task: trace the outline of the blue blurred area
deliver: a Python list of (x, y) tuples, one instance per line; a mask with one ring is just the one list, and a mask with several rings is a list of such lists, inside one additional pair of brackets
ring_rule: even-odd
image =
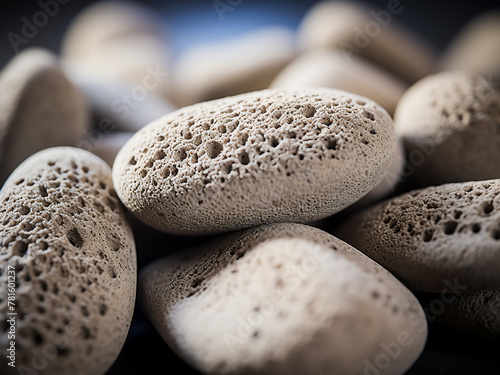
[(164, 3), (159, 5), (160, 11), (165, 20), (165, 24), (171, 34), (174, 56), (189, 46), (226, 40), (249, 32), (262, 27), (273, 26), (281, 26), (296, 29), (304, 14), (313, 2), (286, 2), (280, 1), (270, 2), (243, 0), (233, 0), (233, 4), (240, 4), (233, 6), (225, 0), (221, 1), (188, 2), (181, 4)]

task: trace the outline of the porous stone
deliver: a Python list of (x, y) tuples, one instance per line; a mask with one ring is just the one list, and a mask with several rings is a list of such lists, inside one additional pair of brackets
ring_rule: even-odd
[(117, 194), (128, 209), (144, 222), (160, 230), (175, 233), (212, 233), (234, 230), (266, 223), (289, 221), (300, 222), (312, 221), (331, 215), (358, 200), (382, 180), (398, 148), (391, 118), (384, 109), (367, 98), (332, 89), (303, 89), (299, 90), (265, 90), (198, 104), (178, 110), (154, 122), (137, 132), (118, 153), (113, 166), (113, 178)]
[(200, 102), (258, 90), (266, 89), (283, 67), (291, 61), (295, 54), (294, 36), (291, 30), (281, 27), (270, 27), (261, 29), (242, 36), (236, 37), (227, 41), (192, 47), (182, 54), (177, 61), (174, 77), (179, 106), (184, 106)]
[(292, 88), (297, 89), (307, 87), (326, 87), (343, 90), (367, 97), (384, 107), (392, 115), (398, 101), (407, 88), (406, 84), (377, 66), (353, 55), (348, 61), (340, 51), (326, 50), (313, 50), (300, 55), (285, 67), (271, 83), (270, 88)]
[(403, 4), (392, 6), (388, 9), (372, 9), (367, 6), (345, 1), (323, 1), (312, 6), (304, 16), (299, 27), (298, 34), (299, 46), (302, 51), (327, 48), (338, 49), (349, 62), (352, 56), (360, 56), (369, 60), (411, 83), (429, 74), (433, 71), (435, 63), (435, 57), (432, 51), (421, 41), (395, 20), (396, 15), (402, 11)]
[(335, 234), (369, 256), (386, 268), (413, 290), (428, 292), (441, 292), (449, 282), (456, 280), (470, 291), (500, 288), (500, 180), (487, 180), (483, 181), (449, 184), (413, 191), (391, 199), (356, 214), (336, 229)]
[[(133, 234), (125, 218), (125, 211), (113, 191), (110, 166), (89, 152), (69, 147), (48, 148), (33, 155), (20, 165), (7, 180), (0, 193), (0, 282), (6, 287), (0, 288), (0, 314), (6, 318), (8, 312), (15, 312), (16, 369), (2, 363), (2, 372), (35, 371), (40, 374), (104, 374), (116, 359), (124, 343), (132, 318), (136, 292), (136, 258)], [(5, 318), (0, 323), (0, 348), (4, 354), (11, 343), (8, 334), (10, 326)], [(7, 284), (13, 280), (15, 298), (14, 305), (8, 303)]]
[[(139, 286), (144, 308), (159, 333), (173, 350), (194, 367), (206, 374), (363, 374), (383, 363), (385, 374), (401, 374), (410, 367), (422, 351), (426, 340), (427, 324), (422, 309), (414, 296), (387, 271), (352, 247), (332, 236), (315, 228), (298, 224), (275, 224), (254, 228), (217, 239), (204, 247), (171, 255), (150, 265), (141, 272)], [(398, 356), (389, 358), (384, 351), (385, 346), (398, 352)]]
[(500, 79), (500, 11), (489, 11), (475, 16), (461, 31), (452, 41), (443, 55), (441, 59), (441, 69), (446, 70), (464, 70), (475, 74), (479, 74), (488, 79), (492, 79), (498, 83)]
[(405, 144), (408, 162), (414, 169), (412, 179), (416, 187), (435, 185), (451, 182), (458, 182), (489, 179), (500, 177), (500, 94), (490, 82), (479, 76), (459, 71), (440, 73), (426, 77), (411, 87), (403, 96), (397, 106), (394, 118), (396, 131)]
[(48, 147), (57, 146), (74, 146), (82, 136), (88, 126), (89, 120), (88, 108), (85, 99), (74, 85), (70, 82), (62, 71), (55, 55), (45, 49), (26, 49), (14, 57), (0, 73), (0, 89), (3, 94), (0, 97), (0, 186), (6, 180), (9, 175), (21, 162), (34, 153)]
[(160, 17), (151, 9), (137, 2), (123, 1), (101, 1), (87, 6), (76, 16), (67, 29), (62, 42), (61, 52), (63, 61), (88, 69), (103, 73), (110, 79), (120, 79), (126, 81), (137, 89), (167, 99), (175, 97), (171, 77), (171, 60), (170, 43), (167, 37), (167, 31)]

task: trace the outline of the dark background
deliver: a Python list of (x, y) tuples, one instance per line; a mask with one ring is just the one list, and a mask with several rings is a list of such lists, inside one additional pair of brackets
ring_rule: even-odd
[[(267, 1), (261, 0), (244, 0), (231, 12), (226, 12), (222, 22), (217, 14), (212, 0), (147, 0), (141, 2), (159, 13), (165, 21), (165, 27), (171, 38), (172, 48), (175, 56), (187, 46), (209, 40), (219, 40), (231, 37), (261, 26), (277, 24), (295, 28), (299, 23), (305, 11), (317, 1), (313, 0), (294, 1), (278, 0)], [(499, 0), (440, 1), (401, 0), (404, 10), (393, 18), (398, 22), (403, 24), (426, 41), (438, 52), (442, 50), (461, 27), (474, 16), (483, 11), (500, 6)], [(7, 37), (9, 31), (21, 35), (22, 17), (26, 17), (31, 20), (35, 12), (40, 11), (39, 0), (23, 1), (1, 1), (0, 10), (0, 67), (16, 54)], [(60, 5), (59, 11), (24, 47), (45, 47), (58, 52), (65, 30), (80, 10), (94, 1), (88, 0), (70, 0), (66, 5)], [(364, 3), (372, 4), (374, 9), (386, 9), (388, 0), (371, 0)], [(51, 0), (40, 0), (44, 2)]]
[[(317, 1), (279, 1), (244, 0), (231, 12), (225, 13), (222, 22), (213, 5), (213, 0), (161, 1), (148, 0), (142, 2), (158, 12), (164, 20), (166, 32), (170, 37), (174, 58), (187, 47), (210, 40), (220, 40), (232, 37), (262, 26), (281, 25), (296, 28), (305, 11)], [(424, 354), (407, 374), (500, 374), (500, 346), (455, 332), (435, 322), (430, 324), (429, 338)], [(484, 11), (500, 6), (498, 1), (475, 0), (471, 1), (435, 1), (401, 0), (404, 10), (394, 18), (396, 22), (403, 24), (429, 44), (438, 54), (443, 51), (455, 34), (474, 16)], [(142, 374), (197, 374), (173, 354), (148, 321), (138, 305), (128, 338), (120, 356), (108, 373), (109, 375)], [(38, 0), (2, 2), (0, 6), (0, 68), (16, 54), (6, 35), (11, 32), (21, 35), (22, 17), (26, 17), (30, 20), (39, 9)], [(44, 47), (58, 53), (66, 29), (78, 12), (93, 1), (70, 0), (68, 4), (59, 6), (59, 12), (21, 49), (29, 47)], [(199, 240), (161, 235), (152, 231), (142, 231), (136, 238), (140, 268), (163, 253), (187, 246)], [(387, 8), (387, 1), (364, 1), (372, 5), (374, 10)]]

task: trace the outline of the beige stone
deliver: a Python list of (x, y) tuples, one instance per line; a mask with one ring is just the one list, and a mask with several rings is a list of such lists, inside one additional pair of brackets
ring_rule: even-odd
[(324, 49), (326, 50), (313, 50), (300, 55), (285, 67), (271, 83), (270, 88), (292, 88), (296, 89), (308, 87), (325, 87), (343, 90), (367, 97), (384, 107), (392, 115), (398, 101), (408, 87), (405, 83), (369, 62), (355, 56), (348, 59), (339, 51)]
[[(129, 329), (135, 304), (137, 267), (133, 234), (125, 218), (125, 211), (113, 191), (110, 167), (103, 161), (86, 151), (68, 147), (57, 147), (44, 150), (31, 156), (12, 173), (0, 192), (0, 280), (5, 287), (0, 289), (0, 313), (6, 318), (9, 311), (7, 296), (8, 270), (15, 270), (16, 354), (16, 374), (21, 365), (31, 367), (33, 363), (38, 363), (37, 374), (104, 374), (119, 355)], [(9, 344), (6, 320), (0, 322), (0, 347), (4, 354)], [(45, 362), (33, 362), (34, 352), (43, 353)]]
[(488, 179), (500, 177), (500, 94), (491, 83), (479, 76), (459, 71), (451, 71), (428, 76), (415, 84), (404, 94), (397, 106), (394, 118), (397, 135), (404, 141), (408, 162), (415, 170), (412, 177), (417, 187), (446, 183)]
[(471, 291), (500, 288), (500, 180), (488, 180), (484, 181), (449, 184), (413, 191), (391, 199), (355, 214), (336, 230), (335, 234), (373, 259), (386, 268), (413, 290), (439, 293), (451, 283), (457, 282)]
[(76, 144), (88, 127), (89, 121), (88, 107), (83, 96), (67, 78), (60, 68), (57, 58), (51, 52), (40, 49), (28, 49), (15, 56), (0, 73), (0, 89), (3, 93), (0, 97), (0, 186), (8, 176), (21, 162), (34, 153), (48, 147), (57, 146), (71, 146)]
[(121, 79), (136, 87), (140, 87), (161, 97), (167, 99), (174, 97), (171, 79), (171, 60), (170, 43), (167, 37), (165, 28), (160, 17), (151, 10), (137, 2), (109, 1), (102, 1), (88, 6), (81, 11), (69, 26), (64, 36), (61, 49), (64, 60), (72, 64), (81, 66), (106, 75), (109, 79)]
[(190, 48), (181, 55), (176, 63), (175, 76), (177, 96), (181, 106), (267, 88), (271, 82), (286, 64), (290, 62), (295, 54), (294, 36), (291, 30), (280, 27), (270, 27), (259, 30), (221, 42), (207, 44)]
[(472, 73), (479, 74), (488, 79), (494, 80), (497, 88), (500, 80), (500, 12), (490, 11), (474, 17), (452, 41), (445, 52), (441, 59), (441, 68), (444, 70), (463, 70)]
[(434, 69), (435, 57), (431, 50), (421, 41), (396, 21), (397, 14), (404, 10), (403, 5), (389, 9), (380, 9), (345, 1), (323, 1), (314, 5), (304, 16), (298, 31), (299, 47), (304, 51), (321, 48), (332, 48), (339, 49), (348, 60), (352, 56), (360, 56), (377, 64), (405, 80), (411, 83), (431, 73)]
[(400, 353), (396, 357), (392, 357), (384, 370), (384, 374), (401, 374), (409, 368), (423, 350), (427, 333), (427, 325), (423, 311), (415, 297), (387, 271), (352, 247), (323, 231), (299, 224), (277, 224), (254, 228), (215, 240), (204, 247), (178, 253), (155, 262), (141, 273), (139, 285), (144, 308), (159, 333), (175, 352), (194, 367), (207, 374), (362, 374), (385, 353), (383, 347), (389, 345)]
[(154, 122), (137, 132), (118, 154), (113, 165), (113, 179), (117, 193), (128, 209), (142, 221), (153, 227), (167, 232), (191, 234), (229, 231), (266, 223), (290, 221), (299, 222), (313, 221), (333, 214), (361, 198), (383, 179), (397, 151), (397, 145), (391, 118), (383, 108), (366, 98), (337, 90), (320, 88), (296, 90), (265, 90), (198, 104), (178, 110)]

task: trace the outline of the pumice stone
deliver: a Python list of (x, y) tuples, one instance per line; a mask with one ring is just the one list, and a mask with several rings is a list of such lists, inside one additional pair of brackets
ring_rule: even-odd
[(337, 90), (316, 88), (296, 90), (264, 90), (197, 104), (176, 111), (153, 122), (135, 134), (117, 154), (113, 167), (113, 180), (118, 196), (129, 210), (145, 223), (162, 231), (181, 234), (214, 233), (234, 230), (272, 222), (305, 222), (317, 220), (333, 214), (361, 198), (384, 178), (397, 151), (397, 146), (392, 119), (384, 109), (369, 99)]
[(450, 71), (429, 76), (421, 80), (408, 89), (399, 102), (395, 111), (394, 120), (397, 133), (404, 143), (408, 162), (415, 170), (411, 178), (415, 188), (453, 182), (460, 182), (500, 178), (500, 93), (491, 82), (482, 77), (460, 71)]
[(456, 281), (467, 286), (467, 291), (475, 291), (500, 288), (500, 180), (486, 180), (484, 181), (450, 184), (413, 191), (388, 200), (364, 211), (357, 213), (338, 228), (335, 234), (369, 256), (386, 268), (413, 290), (440, 293), (448, 283)]
[(187, 362), (205, 374), (364, 374), (382, 368), (384, 374), (402, 374), (413, 364), (423, 350), (427, 335), (427, 325), (422, 308), (412, 293), (387, 271), (352, 247), (325, 232), (309, 226), (285, 223), (260, 226), (217, 239), (204, 247), (181, 252), (163, 258), (148, 266), (140, 273), (139, 290), (146, 313), (162, 337), (175, 352)]
[[(133, 234), (125, 218), (125, 211), (113, 191), (110, 167), (102, 160), (87, 151), (68, 147), (58, 147), (44, 150), (31, 156), (12, 173), (0, 192), (0, 281), (5, 287), (0, 288), (0, 313), (3, 318), (0, 322), (0, 347), (3, 357), (15, 341), (15, 368), (0, 362), (2, 373), (49, 374), (104, 374), (117, 358), (122, 348), (130, 326), (134, 307), (136, 290), (136, 255)], [(10, 337), (11, 325), (5, 318), (9, 312), (15, 313), (15, 340)]]
[(29, 49), (20, 53), (10, 61), (0, 74), (0, 89), (3, 93), (0, 97), (0, 187), (14, 169), (23, 161), (32, 154), (48, 147), (57, 146), (75, 146), (84, 133), (89, 123), (89, 109), (83, 96), (64, 74), (55, 55), (50, 52), (40, 49)]

